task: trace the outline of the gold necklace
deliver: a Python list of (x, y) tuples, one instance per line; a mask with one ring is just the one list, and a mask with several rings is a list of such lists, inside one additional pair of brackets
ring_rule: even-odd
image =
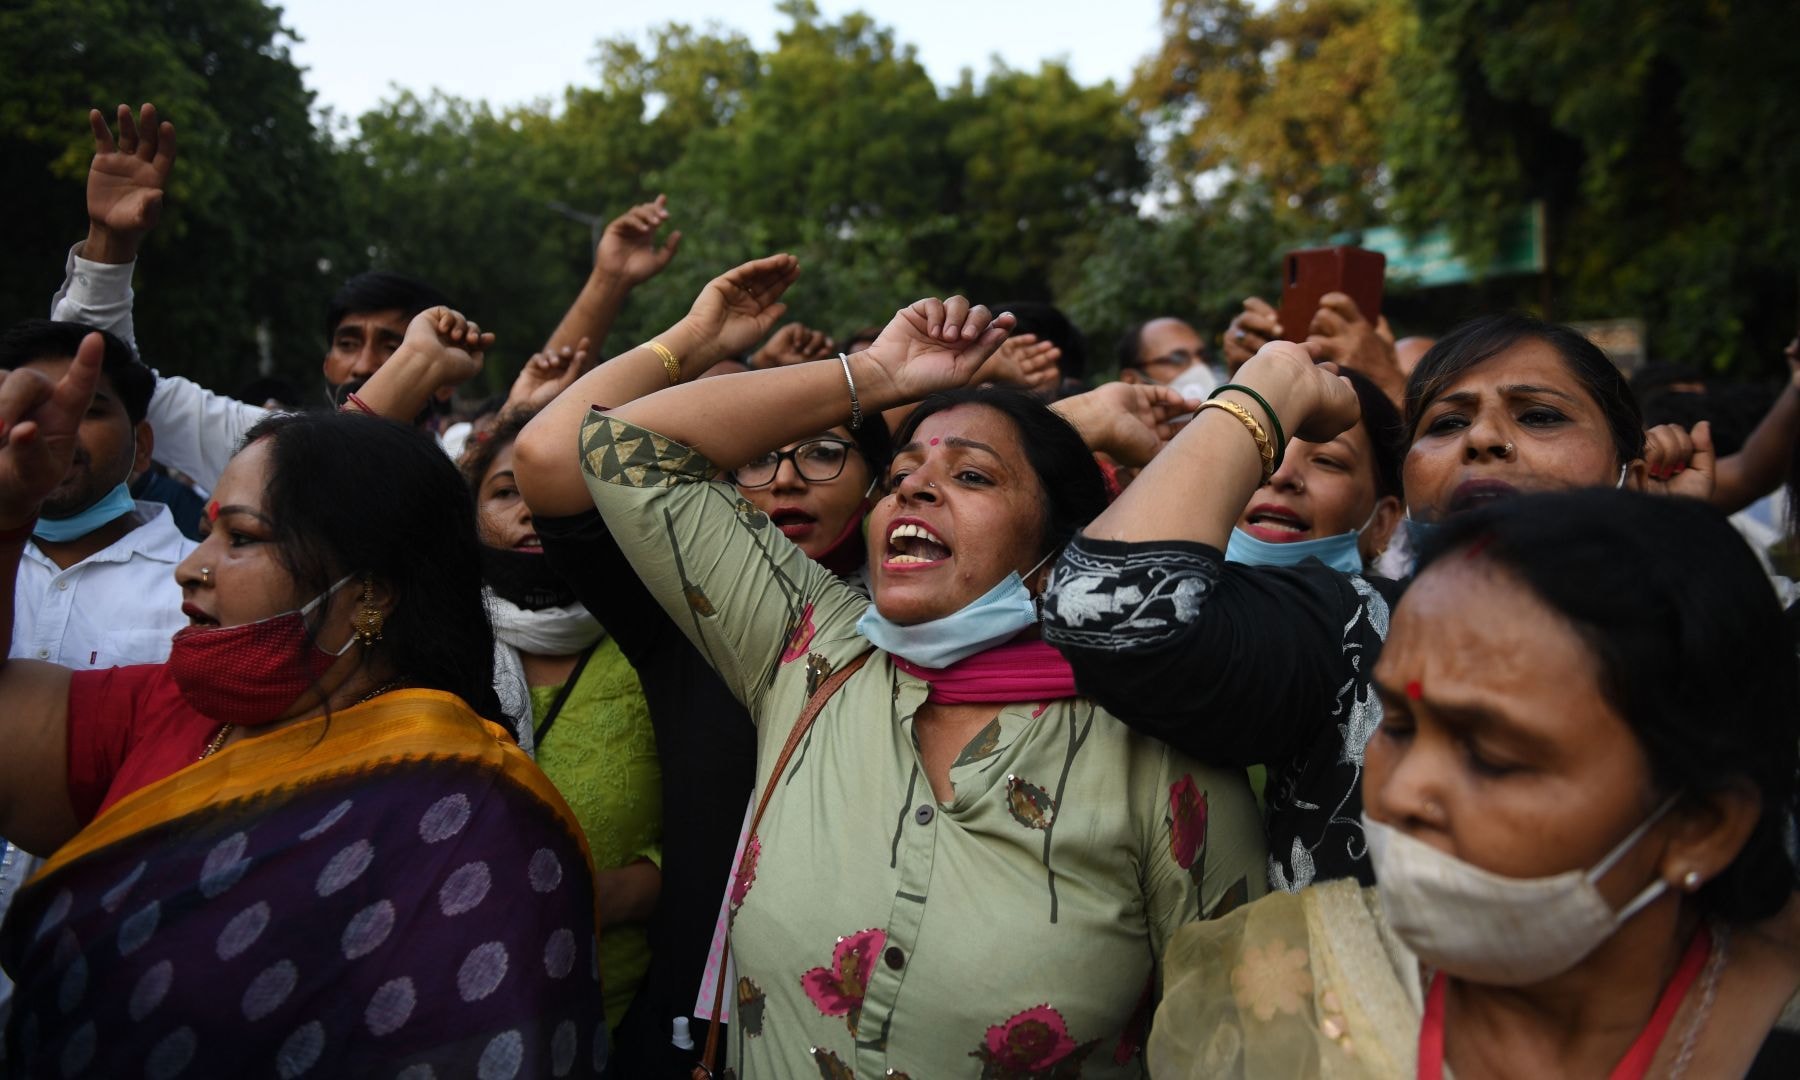
[[(227, 723), (222, 725), (205, 747), (197, 760), (205, 760), (220, 750), (235, 727), (233, 724)], [(365, 703), (402, 685), (404, 678), (396, 678), (383, 684), (354, 702), (352, 707)]]
[(227, 723), (222, 725), (217, 732), (207, 744), (199, 756), (198, 760), (206, 760), (220, 749), (229, 735), (234, 729), (234, 725)]

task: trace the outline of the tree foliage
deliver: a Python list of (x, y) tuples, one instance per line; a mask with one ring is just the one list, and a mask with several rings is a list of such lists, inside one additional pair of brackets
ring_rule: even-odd
[(271, 343), (277, 365), (315, 370), (322, 351), (324, 303), (334, 282), (320, 266), (344, 261), (343, 211), (333, 179), (333, 149), (309, 116), (312, 100), (287, 52), (293, 36), (280, 25), (279, 11), (254, 0), (26, 0), (0, 9), (0, 166), (11, 208), (0, 267), (0, 320), (45, 315), (68, 245), (85, 234), (84, 183), (93, 143), (84, 119), (88, 108), (151, 99), (180, 124), (181, 154), (170, 204), (139, 265), (138, 329), (148, 361), (212, 379), (227, 390), (253, 376), (261, 338)]
[(293, 38), (264, 0), (23, 0), (0, 11), (0, 173), (15, 207), (0, 254), (0, 318), (41, 314), (68, 244), (83, 234), (82, 179), (91, 148), (81, 115), (91, 106), (152, 99), (181, 130), (181, 157), (167, 213), (139, 262), (139, 333), (151, 360), (229, 389), (252, 374), (260, 340), (285, 374), (316, 380), (325, 297), (348, 275), (375, 266), (433, 280), (502, 339), (488, 366), (498, 388), (555, 323), (592, 265), (590, 224), (664, 191), (685, 242), (670, 270), (634, 294), (607, 350), (642, 340), (680, 315), (705, 279), (744, 259), (784, 249), (799, 255), (807, 271), (791, 295), (793, 317), (842, 334), (930, 291), (963, 290), (980, 299), (1054, 298), (1102, 347), (1132, 321), (1175, 313), (1217, 333), (1245, 294), (1270, 292), (1280, 251), (1368, 225), (1447, 226), (1476, 263), (1494, 247), (1496, 222), (1534, 198), (1549, 207), (1555, 317), (1644, 316), (1658, 356), (1752, 367), (1791, 331), (1800, 209), (1800, 73), (1781, 48), (1795, 19), (1788, 0), (1163, 0), (1163, 41), (1128, 88), (1082, 85), (1058, 62), (1023, 71), (998, 64), (941, 88), (892, 29), (859, 12), (826, 19), (812, 0), (781, 0), (786, 26), (764, 51), (724, 26), (673, 24), (595, 45), (593, 77), (549, 100), (502, 108), (437, 91), (402, 93), (354, 120), (317, 113), (287, 50)]
[(1398, 214), (1415, 225), (1448, 222), (1466, 250), (1492, 251), (1498, 211), (1541, 198), (1548, 208), (1557, 318), (1639, 315), (1649, 322), (1652, 353), (1660, 358), (1725, 367), (1769, 362), (1791, 333), (1800, 237), (1800, 69), (1785, 46), (1800, 25), (1794, 6), (1785, 0), (1720, 3), (1704, 0), (1421, 0), (1416, 27), (1395, 70), (1399, 102), (1388, 145)]

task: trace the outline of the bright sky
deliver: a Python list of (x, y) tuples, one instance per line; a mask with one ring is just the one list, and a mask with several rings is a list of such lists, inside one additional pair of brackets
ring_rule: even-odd
[[(760, 50), (772, 47), (777, 29), (787, 24), (771, 0), (666, 0), (630, 5), (604, 0), (286, 0), (283, 22), (303, 39), (293, 52), (320, 104), (353, 118), (392, 95), (392, 84), (424, 93), (435, 86), (455, 95), (501, 106), (559, 97), (565, 85), (593, 82), (591, 60), (597, 40), (624, 35), (644, 40), (647, 29), (673, 20), (699, 26), (713, 20), (747, 35)], [(819, 0), (827, 20), (860, 8), (896, 30), (899, 41), (916, 45), (921, 61), (939, 85), (954, 84), (966, 66), (983, 75), (996, 53), (1014, 68), (1035, 69), (1043, 59), (1064, 58), (1079, 82), (1128, 81), (1134, 65), (1159, 44), (1157, 0), (866, 0)]]

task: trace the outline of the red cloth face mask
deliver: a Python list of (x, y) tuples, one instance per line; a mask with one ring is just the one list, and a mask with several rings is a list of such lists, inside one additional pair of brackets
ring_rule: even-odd
[(324, 651), (308, 640), (306, 617), (351, 579), (348, 575), (302, 608), (250, 623), (227, 627), (186, 627), (173, 634), (167, 666), (185, 702), (197, 712), (221, 724), (252, 728), (280, 719), (355, 642), (354, 634), (336, 654)]

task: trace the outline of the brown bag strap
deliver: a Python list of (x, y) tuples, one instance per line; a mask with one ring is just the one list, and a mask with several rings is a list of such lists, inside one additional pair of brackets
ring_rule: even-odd
[[(750, 839), (754, 837), (767, 807), (793, 755), (825, 705), (872, 654), (872, 649), (859, 655), (830, 676), (816, 689), (806, 704), (778, 757), (768, 782), (752, 814), (744, 848), (734, 872), (741, 868), (742, 857), (748, 853)], [(720, 1022), (726, 987), (725, 964), (730, 954), (731, 921), (728, 915), (723, 956), (720, 966), (712, 1013), (702, 1058), (692, 1073), (693, 1080), (713, 1080), (716, 1074)]]

